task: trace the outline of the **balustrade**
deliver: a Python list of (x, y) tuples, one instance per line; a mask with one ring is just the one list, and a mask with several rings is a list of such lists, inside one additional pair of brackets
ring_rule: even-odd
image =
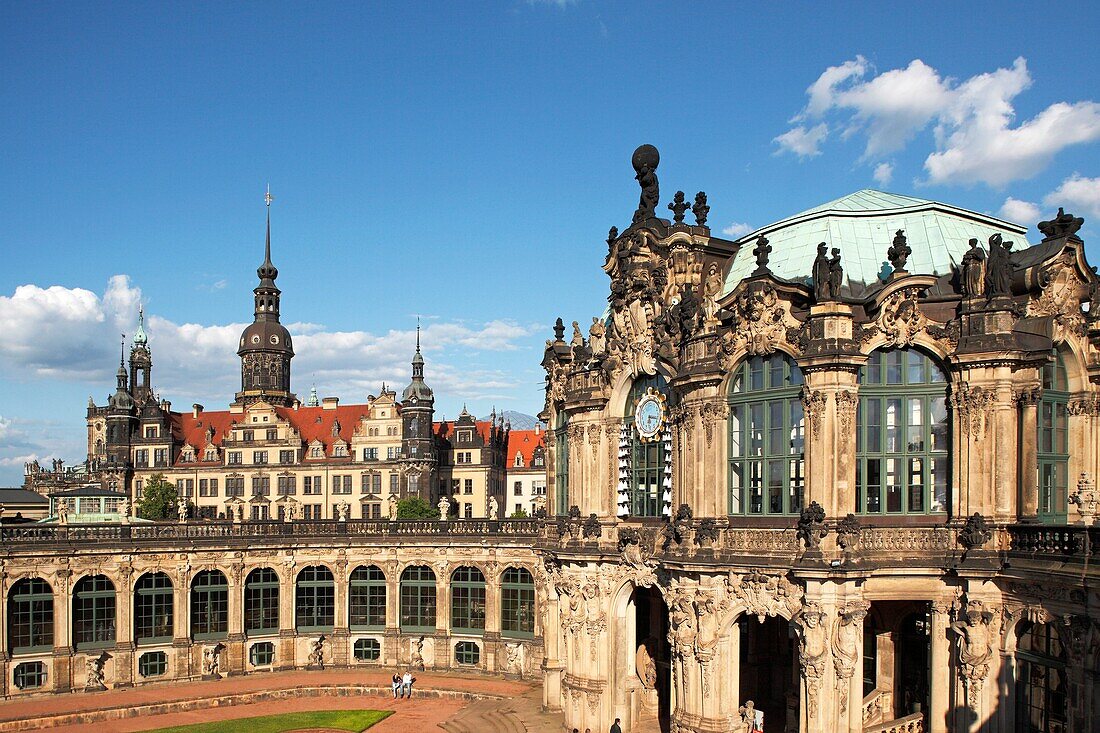
[(915, 713), (905, 717), (881, 723), (877, 725), (869, 726), (864, 727), (864, 733), (923, 733), (925, 729), (924, 722), (924, 718), (922, 713)]

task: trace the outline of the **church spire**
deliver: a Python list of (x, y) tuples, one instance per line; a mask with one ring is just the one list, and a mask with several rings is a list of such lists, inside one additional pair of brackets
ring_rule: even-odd
[(133, 345), (136, 347), (146, 345), (148, 341), (146, 333), (144, 329), (144, 322), (143, 305), (139, 304), (139, 319), (136, 331), (133, 340)]

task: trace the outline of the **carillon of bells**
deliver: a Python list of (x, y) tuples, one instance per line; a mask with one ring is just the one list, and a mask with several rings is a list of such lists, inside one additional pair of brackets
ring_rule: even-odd
[(620, 427), (619, 450), (619, 473), (617, 507), (617, 516), (624, 517), (629, 516), (630, 496), (629, 486), (630, 482), (630, 449), (629, 428), (625, 423)]
[(672, 497), (673, 454), (672, 449), (671, 431), (665, 429), (662, 439), (663, 440), (664, 466), (662, 505), (662, 516), (671, 517)]

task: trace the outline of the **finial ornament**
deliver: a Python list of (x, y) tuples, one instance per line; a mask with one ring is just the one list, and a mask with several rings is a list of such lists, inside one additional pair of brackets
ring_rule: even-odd
[(903, 230), (898, 229), (887, 254), (891, 266), (895, 272), (905, 272), (908, 258), (912, 252), (911, 248), (907, 243), (907, 239)]
[(1047, 221), (1042, 221), (1038, 223), (1037, 227), (1045, 238), (1050, 238), (1074, 235), (1083, 225), (1085, 219), (1065, 213), (1063, 207), (1059, 207), (1057, 215), (1054, 219)]
[(705, 227), (710, 208), (707, 202), (707, 196), (705, 192), (698, 192), (695, 197), (695, 204), (691, 207), (696, 219), (696, 225)]
[(633, 222), (638, 223), (656, 217), (656, 210), (659, 200), (659, 182), (655, 171), (659, 164), (660, 157), (657, 149), (653, 145), (645, 144), (638, 147), (634, 152), (632, 158), (632, 164), (636, 172), (636, 178), (641, 188), (639, 206), (633, 217)]
[(274, 199), (270, 192), (270, 186), (268, 183), (265, 195), (265, 202), (268, 208)]
[(754, 275), (762, 274), (770, 271), (768, 267), (770, 254), (773, 249), (768, 240), (765, 236), (761, 235), (758, 239), (755, 248), (751, 251), (756, 258), (757, 267)]
[(675, 223), (682, 224), (684, 219), (685, 213), (691, 206), (685, 202), (685, 195), (683, 191), (676, 191), (673, 202), (668, 204), (668, 209), (673, 212)]
[(555, 320), (554, 330), (555, 340), (558, 341), (563, 341), (565, 329), (565, 327), (562, 319), (560, 317)]

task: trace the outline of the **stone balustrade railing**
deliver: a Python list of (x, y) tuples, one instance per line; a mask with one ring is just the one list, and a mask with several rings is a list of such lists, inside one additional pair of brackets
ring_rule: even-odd
[(874, 725), (864, 727), (864, 733), (923, 733), (925, 729), (924, 724), (924, 718), (922, 713), (915, 713), (908, 716)]
[(1062, 557), (1094, 558), (1100, 555), (1100, 527), (1037, 525), (1014, 525), (1006, 528), (1009, 539), (1008, 552), (1016, 554)]
[(862, 706), (862, 719), (864, 727), (881, 723), (886, 718), (892, 714), (893, 708), (893, 694), (891, 690), (875, 689), (864, 698)]

